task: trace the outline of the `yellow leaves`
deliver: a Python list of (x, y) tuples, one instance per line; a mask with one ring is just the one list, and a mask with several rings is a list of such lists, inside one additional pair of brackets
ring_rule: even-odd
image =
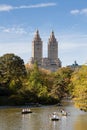
[(75, 103), (76, 107), (78, 107), (83, 110), (87, 111), (87, 66), (82, 66), (78, 71), (73, 74), (72, 78), (72, 82), (74, 86), (73, 92), (73, 96), (75, 97), (74, 101), (75, 99)]

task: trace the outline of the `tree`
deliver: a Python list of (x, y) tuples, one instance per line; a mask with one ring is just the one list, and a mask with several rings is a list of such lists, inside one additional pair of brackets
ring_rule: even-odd
[(26, 75), (26, 71), (23, 60), (18, 56), (17, 56), (14, 54), (6, 54), (1, 57), (0, 58), (0, 86), (3, 87), (9, 87), (7, 88), (11, 89), (15, 90), (13, 89), (17, 90), (18, 87), (18, 89), (20, 88), (22, 84), (22, 80)]
[(54, 81), (54, 85), (52, 91), (52, 93), (55, 97), (60, 99), (64, 97), (65, 96), (69, 95), (69, 90), (70, 92), (69, 87), (70, 81), (72, 72), (73, 72), (71, 68), (67, 67), (64, 67), (60, 69), (56, 72), (54, 78), (55, 76)]
[(75, 103), (75, 106), (81, 109), (82, 110), (87, 111), (87, 66), (83, 65), (85, 66), (83, 66), (78, 70), (74, 72), (71, 79), (73, 87), (73, 95)]
[(41, 97), (42, 98), (43, 97), (44, 98), (48, 97), (47, 96), (48, 91), (47, 93), (47, 87), (44, 85), (40, 70), (39, 69), (36, 61), (34, 64), (34, 68), (33, 69), (30, 73), (29, 81), (28, 84), (27, 89), (32, 92), (34, 93), (35, 101), (39, 101)]

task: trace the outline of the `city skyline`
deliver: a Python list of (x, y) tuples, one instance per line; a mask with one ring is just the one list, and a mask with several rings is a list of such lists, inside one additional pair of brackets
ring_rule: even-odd
[(55, 36), (58, 42), (58, 56), (62, 62), (62, 66), (65, 66), (73, 64), (75, 60), (76, 60), (78, 64), (83, 64), (87, 62), (87, 58), (86, 54), (87, 50), (87, 1), (77, 0), (78, 1), (72, 0), (66, 0), (68, 1), (62, 0), (32, 0), (14, 0), (16, 1), (8, 0), (0, 0), (0, 56), (1, 56), (7, 53), (13, 53), (21, 57), (24, 61), (26, 63), (28, 62), (32, 55), (32, 42), (36, 31), (38, 28), (40, 36), (43, 42), (43, 57), (47, 57), (47, 46), (48, 40), (52, 31), (54, 31)]

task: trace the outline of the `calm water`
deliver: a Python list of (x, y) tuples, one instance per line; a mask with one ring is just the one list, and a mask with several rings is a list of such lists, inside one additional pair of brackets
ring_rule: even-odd
[[(74, 107), (72, 103), (70, 102), (66, 102), (65, 101), (64, 106), (60, 107), (54, 106), (50, 106), (35, 108), (31, 108), (33, 112), (34, 113), (23, 115), (21, 113), (22, 108), (3, 108), (5, 109), (0, 108), (0, 130), (87, 130), (87, 113), (85, 112), (83, 112), (75, 108)], [(49, 118), (49, 116), (52, 112), (57, 111), (62, 108), (66, 110), (66, 111), (70, 113), (70, 115), (66, 117), (61, 117), (61, 120), (54, 122), (56, 121), (51, 121)]]

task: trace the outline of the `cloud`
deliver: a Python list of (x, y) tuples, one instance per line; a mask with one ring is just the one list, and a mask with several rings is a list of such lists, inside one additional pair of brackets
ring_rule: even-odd
[(22, 28), (16, 28), (12, 27), (14, 28), (6, 28), (2, 31), (8, 33), (9, 33), (22, 34), (26, 34), (26, 31)]
[(34, 5), (24, 6), (15, 7), (19, 9), (24, 8), (39, 8), (52, 6), (56, 6), (56, 3), (43, 3)]
[(7, 11), (9, 11), (19, 9), (24, 9), (37, 8), (42, 8), (47, 7), (56, 6), (56, 3), (39, 3), (41, 4), (29, 5), (24, 5), (18, 6), (4, 5), (0, 5), (0, 12)]
[(9, 11), (13, 9), (13, 7), (9, 5), (0, 5), (0, 11)]
[(81, 10), (81, 14), (83, 14), (87, 15), (87, 8)]
[(83, 8), (85, 9), (77, 10), (79, 9), (72, 10), (69, 12), (73, 15), (77, 15), (76, 14), (82, 15), (81, 14), (87, 15), (87, 8)]
[(27, 33), (25, 29), (19, 26), (7, 27), (3, 27), (5, 26), (1, 27), (0, 28), (0, 32), (6, 33), (19, 34), (26, 34)]
[(77, 14), (79, 14), (80, 11), (76, 9), (77, 10), (71, 10), (70, 13), (74, 15)]

